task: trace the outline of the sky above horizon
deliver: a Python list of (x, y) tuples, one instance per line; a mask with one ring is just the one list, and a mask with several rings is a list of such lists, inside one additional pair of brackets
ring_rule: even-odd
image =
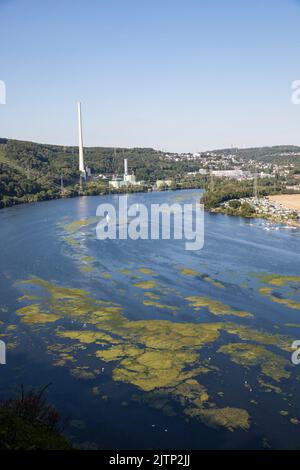
[(234, 146), (243, 147), (288, 144), (300, 145), (300, 107), (291, 103), (291, 83), (300, 79), (299, 53), (300, 49), (300, 0), (25, 0), (0, 0), (0, 79), (6, 83), (6, 105), (0, 105), (0, 136), (52, 144), (77, 145), (77, 126), (76, 101), (82, 101), (84, 146), (136, 147), (151, 147), (168, 151), (200, 151)]

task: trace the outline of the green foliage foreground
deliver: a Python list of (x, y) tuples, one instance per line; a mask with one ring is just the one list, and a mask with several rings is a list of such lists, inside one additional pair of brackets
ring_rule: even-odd
[(39, 392), (31, 391), (25, 394), (23, 388), (20, 397), (0, 403), (0, 450), (36, 450), (40, 449), (47, 450), (64, 450), (71, 449), (71, 445), (62, 434), (59, 428), (59, 415), (56, 409), (52, 406), (47, 404), (43, 396), (44, 389)]

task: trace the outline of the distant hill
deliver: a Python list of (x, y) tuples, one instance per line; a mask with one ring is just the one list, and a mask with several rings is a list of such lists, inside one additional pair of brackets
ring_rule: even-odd
[[(26, 172), (35, 171), (45, 175), (49, 178), (59, 179), (62, 173), (66, 180), (72, 182), (73, 178), (78, 178), (78, 147), (61, 146), (6, 139), (0, 139), (0, 153), (5, 156), (7, 164), (18, 165)], [(151, 149), (129, 149), (92, 147), (84, 148), (85, 156), (85, 161), (88, 166), (92, 168), (93, 173), (117, 173), (123, 171), (123, 158), (130, 158), (130, 166), (134, 169), (153, 167), (153, 162), (157, 162), (161, 153)]]
[[(0, 208), (15, 204), (57, 198), (61, 196), (61, 176), (63, 179), (66, 195), (70, 196), (78, 194), (78, 147), (51, 145), (10, 139), (0, 138)], [(138, 180), (143, 180), (149, 183), (154, 183), (157, 179), (172, 178), (181, 178), (184, 173), (199, 170), (199, 162), (185, 160), (177, 161), (167, 159), (164, 153), (150, 148), (120, 148), (86, 147), (84, 150), (86, 163), (92, 170), (93, 175), (102, 174), (123, 174), (123, 159), (128, 158), (129, 171), (134, 171)], [(292, 146), (278, 146), (246, 149), (219, 149), (214, 152), (226, 154), (234, 153), (245, 159), (251, 159), (259, 161), (279, 163), (296, 163), (300, 165), (300, 147)], [(94, 185), (92, 194), (98, 194), (102, 190)]]
[[(69, 195), (77, 194), (76, 187), (79, 178), (78, 169), (78, 147), (52, 145), (1, 138), (0, 143), (0, 207), (8, 206), (16, 203), (29, 202), (60, 197), (60, 191), (61, 177), (63, 177), (65, 187), (69, 191)], [(134, 171), (138, 180), (144, 180), (148, 182), (153, 182), (160, 178), (166, 178), (174, 176), (178, 171), (185, 171), (186, 164), (176, 163), (165, 161), (163, 153), (150, 148), (115, 148), (89, 147), (84, 149), (86, 165), (90, 167), (94, 175), (101, 174), (123, 174), (123, 158), (128, 158), (129, 171)]]
[(289, 164), (288, 163), (300, 164), (300, 147), (296, 146), (286, 145), (281, 146), (263, 147), (259, 147), (242, 149), (238, 148), (223, 149), (213, 150), (217, 153), (221, 153), (226, 155), (230, 154), (234, 154), (239, 156), (244, 159), (249, 160), (250, 159), (267, 163)]

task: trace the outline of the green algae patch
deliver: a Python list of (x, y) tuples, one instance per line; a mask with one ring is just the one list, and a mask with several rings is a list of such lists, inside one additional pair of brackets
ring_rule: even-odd
[(214, 279), (210, 276), (207, 274), (202, 274), (199, 272), (193, 269), (184, 267), (178, 267), (178, 268), (180, 272), (183, 276), (196, 277), (201, 278), (202, 280), (211, 284), (215, 287), (221, 288), (225, 288), (225, 286), (219, 281)]
[(179, 310), (179, 308), (175, 306), (165, 305), (155, 301), (151, 300), (144, 300), (143, 303), (146, 306), (150, 306), (161, 309), (165, 309), (174, 311)]
[(18, 309), (16, 313), (21, 317), (21, 322), (27, 324), (39, 324), (52, 323), (56, 321), (60, 318), (58, 315), (51, 313), (43, 312), (40, 308), (39, 304), (33, 304), (29, 306), (28, 306)]
[(225, 287), (221, 282), (214, 279), (207, 275), (205, 275), (201, 278), (206, 282), (209, 282), (211, 284), (215, 287), (221, 288), (225, 288)]
[[(99, 301), (90, 297), (86, 291), (74, 288), (60, 287), (38, 278), (34, 278), (19, 284), (23, 287), (33, 287), (41, 289), (41, 294), (39, 298), (39, 302), (27, 307), (18, 310), (17, 314), (26, 319), (25, 321), (30, 323), (31, 317), (35, 323), (44, 323), (54, 321), (61, 318), (69, 317), (73, 319), (77, 318), (89, 323), (95, 324), (102, 320), (113, 317), (121, 313), (122, 309), (118, 306), (109, 302)], [(30, 310), (34, 308), (33, 312)]]
[(218, 351), (227, 355), (229, 355), (231, 360), (236, 363), (243, 366), (249, 367), (259, 365), (262, 373), (267, 376), (278, 382), (285, 378), (289, 378), (290, 372), (285, 369), (289, 365), (289, 361), (273, 353), (262, 346), (242, 343), (233, 343), (231, 344), (225, 345), (219, 348)]
[(212, 300), (212, 299), (200, 296), (190, 296), (185, 299), (190, 302), (190, 306), (197, 310), (204, 308), (208, 308), (209, 312), (215, 315), (232, 315), (245, 318), (247, 317), (249, 318), (254, 316), (251, 313), (235, 310), (219, 301)]
[(61, 287), (49, 282), (44, 280), (41, 278), (34, 277), (31, 279), (19, 282), (19, 286), (34, 286), (39, 287), (43, 289), (49, 293), (53, 299), (70, 299), (76, 297), (87, 297), (86, 291), (80, 289), (64, 287)]
[(105, 350), (97, 351), (96, 356), (107, 361), (119, 361), (118, 365), (113, 369), (113, 379), (132, 384), (146, 392), (168, 387), (175, 387), (185, 381), (210, 370), (200, 365), (198, 353), (194, 349), (216, 340), (219, 333), (220, 325), (200, 324), (202, 325), (185, 324), (154, 320), (152, 321), (144, 321), (128, 322), (125, 328), (120, 327), (120, 334), (128, 338), (129, 342)]
[(142, 268), (139, 268), (139, 272), (146, 275), (150, 275), (153, 276), (158, 274), (156, 273), (152, 270), (148, 268), (144, 267), (140, 267)]
[(156, 287), (156, 282), (154, 281), (148, 280), (150, 281), (143, 281), (136, 283), (132, 284), (135, 285), (133, 286), (138, 288), (147, 290), (148, 289), (152, 289)]
[(9, 332), (16, 331), (17, 329), (17, 325), (11, 324), (7, 326), (7, 332)]
[(180, 273), (185, 276), (190, 276), (194, 277), (196, 276), (200, 276), (200, 273), (197, 271), (189, 268), (181, 267), (180, 269)]
[(57, 331), (57, 335), (60, 337), (69, 339), (76, 340), (83, 344), (103, 344), (107, 343), (112, 344), (118, 344), (120, 341), (117, 339), (106, 333), (98, 331), (91, 331), (87, 330), (79, 331), (69, 330), (71, 331), (61, 330), (62, 331)]
[(275, 385), (268, 382), (266, 382), (260, 377), (258, 377), (257, 381), (264, 391), (268, 393), (274, 392), (274, 393), (282, 395), (283, 393), (282, 389), (279, 387)]
[(165, 415), (172, 416), (176, 415), (176, 414), (173, 408), (173, 404), (174, 400), (180, 404), (183, 408), (191, 406), (201, 408), (207, 404), (208, 406), (212, 405), (208, 403), (209, 397), (208, 393), (205, 387), (196, 380), (194, 379), (188, 379), (175, 387), (171, 388), (156, 389), (148, 392), (142, 396), (133, 396), (132, 400), (145, 402), (155, 409), (160, 409)]
[(144, 295), (145, 296), (153, 300), (159, 300), (160, 298), (160, 296), (151, 292), (145, 292)]
[(47, 351), (53, 355), (55, 359), (54, 360), (53, 365), (55, 366), (59, 366), (61, 367), (71, 363), (76, 363), (76, 359), (75, 354), (77, 350), (82, 349), (81, 345), (77, 346), (78, 345), (71, 345), (67, 346), (63, 344), (56, 344), (58, 343), (47, 346)]
[(130, 357), (135, 357), (143, 353), (143, 349), (141, 349), (135, 346), (131, 346), (127, 344), (123, 344), (121, 343), (120, 345), (114, 346), (104, 350), (98, 350), (96, 353), (96, 357), (100, 358), (107, 362), (112, 361), (122, 360), (122, 359)]
[(92, 380), (96, 378), (96, 377), (95, 373), (89, 370), (88, 367), (77, 367), (73, 369), (71, 369), (71, 375), (77, 379), (88, 380)]
[(97, 357), (105, 361), (117, 361), (118, 363), (113, 370), (113, 379), (132, 384), (144, 391), (149, 391), (169, 387), (175, 387), (183, 382), (210, 370), (199, 364), (199, 356), (195, 349), (215, 341), (218, 337), (221, 325), (216, 325), (205, 324), (197, 325), (155, 320), (128, 322), (113, 331), (123, 337), (124, 342), (96, 352)]
[(107, 272), (103, 272), (101, 275), (102, 278), (107, 279), (111, 279), (112, 277), (112, 275), (111, 274)]
[(19, 303), (20, 302), (28, 300), (28, 301), (37, 300), (39, 299), (39, 297), (34, 295), (24, 295), (18, 298)]
[(273, 302), (281, 304), (286, 306), (290, 308), (300, 310), (300, 302), (295, 301), (291, 299), (289, 299), (278, 297), (274, 295), (270, 295), (269, 297)]
[(290, 308), (300, 310), (300, 302), (294, 300), (289, 298), (280, 297), (276, 295), (273, 295), (273, 289), (268, 287), (261, 287), (259, 290), (260, 294), (267, 297), (272, 301), (279, 304), (284, 305)]
[(65, 243), (66, 243), (73, 248), (80, 248), (80, 243), (76, 240), (77, 239), (71, 236), (67, 236), (69, 237), (64, 237), (63, 239)]
[(99, 218), (97, 217), (92, 217), (88, 218), (76, 220), (75, 220), (72, 222), (65, 225), (63, 225), (64, 230), (70, 233), (74, 233), (78, 231), (82, 228), (86, 227), (90, 225), (96, 224), (99, 220)]
[(288, 276), (275, 274), (270, 274), (268, 275), (258, 275), (258, 276), (263, 283), (275, 286), (280, 287), (286, 286), (292, 283), (300, 285), (300, 276), (292, 276), (286, 275)]
[[(299, 292), (300, 286), (300, 277), (296, 276), (269, 275), (268, 275), (259, 276), (263, 283), (267, 284), (272, 287), (261, 287), (259, 290), (260, 294), (267, 297), (272, 301), (276, 303), (280, 304), (292, 309), (300, 310), (300, 302), (296, 300), (290, 298), (286, 298), (286, 295), (290, 296), (295, 294)], [(278, 296), (274, 290), (277, 286), (277, 288), (289, 287), (294, 289), (294, 293), (292, 290), (289, 293), (285, 292), (285, 296), (280, 293)]]
[(18, 326), (13, 324), (6, 325), (2, 322), (0, 322), (1, 331), (0, 336), (1, 340), (5, 341), (6, 346), (7, 350), (11, 350), (15, 349), (19, 346), (20, 342), (20, 336), (23, 333), (18, 330)]
[(118, 271), (122, 274), (127, 276), (131, 274), (131, 271), (127, 268), (122, 268), (124, 269), (121, 269)]
[(142, 321), (128, 322), (125, 329), (123, 331), (123, 335), (129, 339), (137, 341), (149, 348), (170, 351), (174, 351), (182, 349), (186, 350), (190, 348), (194, 351), (195, 347), (199, 349), (207, 344), (214, 343), (219, 337), (219, 333), (222, 327), (222, 323), (203, 323), (199, 324), (187, 323), (177, 323), (165, 320), (140, 320)]
[(273, 289), (269, 287), (261, 287), (260, 289), (259, 287), (259, 292), (261, 295), (268, 296), (271, 294)]
[(184, 382), (178, 385), (177, 387), (170, 391), (174, 398), (178, 400), (182, 406), (192, 405), (200, 408), (203, 404), (209, 400), (209, 396), (207, 391), (205, 387), (196, 380), (194, 379), (189, 379)]
[(192, 409), (188, 409), (185, 411), (188, 416), (200, 418), (199, 419), (209, 426), (215, 428), (220, 427), (224, 427), (233, 432), (235, 429), (240, 428), (246, 431), (250, 428), (250, 417), (247, 411), (243, 409), (230, 407), (223, 408), (199, 409), (198, 408)]
[(120, 362), (119, 366), (114, 369), (112, 377), (116, 380), (130, 383), (145, 391), (150, 391), (158, 388), (173, 387), (180, 384), (184, 380), (193, 376), (193, 372), (183, 370), (197, 360), (197, 354), (192, 352), (178, 351), (175, 353), (172, 351), (155, 351), (147, 350), (141, 354), (126, 358)]
[(79, 269), (81, 270), (79, 271), (88, 273), (94, 271), (94, 268), (90, 267), (86, 266), (88, 267), (83, 267)]
[(273, 334), (260, 330), (256, 330), (243, 325), (239, 325), (234, 323), (225, 323), (223, 328), (227, 333), (238, 336), (241, 340), (245, 341), (249, 341), (268, 346), (273, 346), (288, 352), (292, 351), (291, 350), (291, 344), (292, 340), (287, 336), (277, 334)]
[(89, 262), (94, 262), (95, 260), (96, 259), (90, 256), (82, 256), (80, 260), (84, 262), (91, 263)]
[(74, 356), (71, 355), (66, 353), (61, 353), (60, 355), (53, 363), (54, 366), (58, 366), (61, 367), (66, 365), (71, 362), (71, 363), (75, 363), (76, 361), (74, 357)]

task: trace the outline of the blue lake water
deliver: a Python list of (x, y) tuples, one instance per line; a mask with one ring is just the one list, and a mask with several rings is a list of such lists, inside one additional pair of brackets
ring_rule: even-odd
[[(41, 387), (51, 382), (47, 397), (60, 409), (65, 432), (75, 444), (88, 448), (150, 449), (299, 448), (300, 410), (300, 367), (291, 363), (292, 342), (300, 338), (300, 273), (299, 230), (286, 227), (276, 227), (261, 221), (205, 213), (205, 240), (203, 250), (186, 251), (182, 240), (97, 240), (95, 215), (98, 204), (105, 202), (118, 205), (117, 195), (58, 200), (0, 210), (0, 316), (1, 338), (8, 344), (7, 364), (0, 367), (0, 398), (7, 398), (18, 392), (22, 383), (26, 388)], [(186, 203), (199, 201), (201, 191), (189, 190), (129, 195), (128, 204)]]

